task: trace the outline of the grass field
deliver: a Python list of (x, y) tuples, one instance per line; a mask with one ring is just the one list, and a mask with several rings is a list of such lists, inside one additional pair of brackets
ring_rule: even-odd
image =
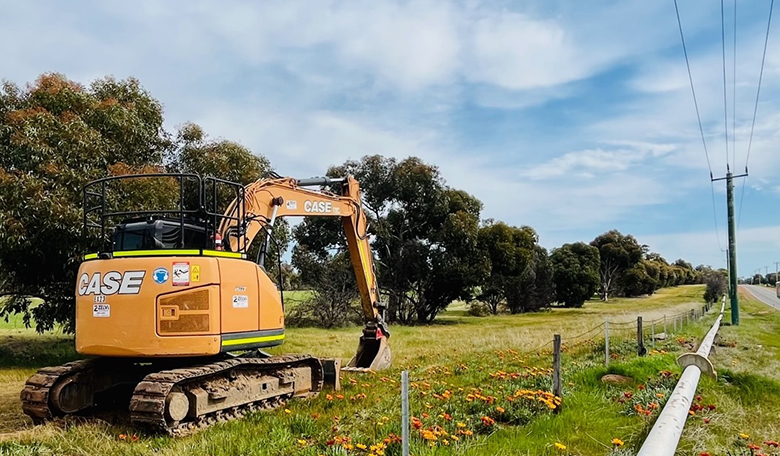
[[(244, 420), (219, 425), (190, 437), (175, 439), (138, 432), (122, 422), (107, 423), (95, 420), (33, 427), (19, 410), (18, 395), (25, 378), (38, 366), (63, 362), (76, 357), (69, 337), (58, 335), (35, 335), (29, 330), (4, 328), (0, 356), (0, 455), (32, 454), (49, 455), (125, 454), (198, 455), (322, 455), (400, 455), (395, 436), (400, 434), (399, 370), (409, 368), (412, 381), (412, 412), (420, 429), (413, 429), (412, 454), (562, 454), (581, 455), (634, 454), (680, 374), (673, 360), (705, 334), (715, 317), (714, 312), (658, 345), (648, 357), (636, 358), (631, 342), (616, 340), (613, 347), (616, 358), (604, 369), (602, 339), (568, 350), (564, 356), (564, 388), (562, 413), (553, 414), (547, 404), (554, 400), (542, 392), (550, 390), (549, 354), (526, 351), (550, 340), (556, 331), (566, 337), (593, 327), (607, 318), (613, 321), (633, 321), (638, 314), (650, 319), (700, 306), (701, 285), (662, 290), (652, 297), (587, 303), (583, 309), (556, 309), (531, 315), (468, 317), (463, 306), (454, 306), (430, 326), (392, 327), (391, 345), (395, 356), (393, 369), (383, 373), (344, 376), (342, 392), (327, 392), (309, 401), (294, 400), (278, 411), (252, 414)], [(780, 437), (780, 313), (743, 296), (742, 325), (722, 327), (720, 342), (711, 358), (721, 375), (718, 381), (705, 379), (699, 389), (705, 409), (689, 420), (678, 453), (749, 454), (746, 444)], [(322, 356), (350, 357), (357, 344), (358, 327), (334, 330), (289, 328), (287, 342), (275, 352), (307, 352)], [(633, 379), (629, 385), (604, 385), (599, 379), (607, 372), (623, 374)], [(619, 447), (611, 443), (616, 437), (625, 443)]]

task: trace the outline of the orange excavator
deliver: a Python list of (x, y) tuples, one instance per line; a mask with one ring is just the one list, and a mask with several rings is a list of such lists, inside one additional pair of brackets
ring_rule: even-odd
[[(147, 174), (110, 177), (91, 182), (83, 190), (85, 240), (98, 231), (99, 251), (87, 254), (79, 269), (76, 286), (76, 350), (93, 358), (42, 369), (28, 379), (21, 395), (23, 409), (36, 423), (69, 415), (87, 415), (106, 410), (129, 409), (132, 422), (157, 428), (170, 434), (183, 434), (260, 409), (274, 408), (290, 398), (312, 396), (323, 388), (323, 361), (310, 355), (269, 355), (262, 349), (282, 344), (285, 338), (282, 280), (276, 286), (264, 268), (274, 241), (273, 228), (278, 219), (288, 216), (318, 216), (341, 218), (360, 294), (366, 324), (355, 355), (348, 363), (348, 368), (378, 370), (390, 367), (389, 335), (379, 294), (358, 183), (353, 177), (297, 179), (274, 176), (246, 185), (193, 174)], [(116, 187), (127, 189), (138, 179), (159, 179), (178, 186), (179, 201), (172, 209), (114, 210)], [(259, 235), (264, 242), (255, 255), (250, 259), (250, 248)], [(219, 204), (232, 200), (223, 211)]]

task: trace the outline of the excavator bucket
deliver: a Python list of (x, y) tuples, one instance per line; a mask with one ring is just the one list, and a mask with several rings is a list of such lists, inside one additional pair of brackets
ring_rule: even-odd
[(358, 348), (356, 354), (342, 370), (355, 372), (376, 371), (384, 370), (390, 367), (392, 359), (390, 348), (388, 344), (388, 338), (384, 336), (374, 337), (363, 335), (360, 339)]

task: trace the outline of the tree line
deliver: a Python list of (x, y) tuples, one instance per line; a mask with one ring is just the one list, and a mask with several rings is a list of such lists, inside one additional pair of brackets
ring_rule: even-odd
[[(389, 320), (403, 323), (429, 323), (455, 300), (467, 301), (477, 313), (517, 313), (535, 311), (555, 304), (578, 308), (595, 295), (606, 301), (615, 296), (629, 297), (652, 294), (659, 288), (704, 282), (705, 276), (716, 273), (706, 266), (695, 267), (680, 258), (671, 264), (631, 236), (612, 229), (589, 242), (565, 244), (549, 252), (539, 244), (538, 234), (530, 226), (514, 226), (491, 219), (481, 220), (482, 202), (467, 192), (448, 186), (437, 167), (414, 157), (399, 159), (374, 155), (331, 167), (326, 174), (332, 177), (354, 175), (360, 181), (376, 259), (377, 274), (382, 294), (387, 299)], [(324, 321), (331, 325), (359, 318), (358, 310), (351, 311), (344, 303), (357, 298), (347, 256), (346, 242), (337, 221), (308, 217), (292, 231), (294, 242), (292, 264), (299, 275), (298, 287), (313, 291), (314, 298), (294, 311), (294, 320), (314, 324)]]
[[(230, 140), (212, 140), (199, 126), (189, 123), (168, 132), (164, 127), (163, 106), (134, 79), (101, 78), (85, 86), (57, 74), (45, 74), (23, 88), (6, 81), (0, 88), (0, 272), (0, 314), (21, 313), (42, 332), (60, 324), (72, 331), (75, 300), (73, 290), (78, 266), (85, 251), (94, 251), (100, 240), (95, 236), (82, 239), (82, 186), (91, 180), (109, 176), (135, 173), (182, 172), (210, 175), (246, 184), (268, 175), (273, 169), (269, 160)], [(429, 323), (454, 300), (462, 300), (493, 313), (534, 311), (557, 303), (571, 307), (581, 306), (596, 293), (605, 301), (612, 297), (650, 294), (661, 287), (702, 282), (710, 270), (702, 266), (694, 268), (682, 259), (669, 263), (630, 236), (612, 230), (587, 243), (566, 244), (547, 252), (534, 229), (481, 218), (482, 203), (474, 196), (448, 185), (437, 167), (413, 156), (400, 160), (374, 154), (327, 169), (327, 176), (354, 175), (360, 181), (376, 260), (376, 271), (391, 321)], [(276, 270), (276, 261), (268, 262), (271, 278), (281, 272), (284, 287), (310, 290), (309, 297), (289, 315), (292, 323), (330, 325), (360, 320), (355, 282), (350, 266), (340, 221), (324, 218), (307, 218), (292, 230), (286, 223), (278, 224), (274, 233), (281, 247), (278, 256), (293, 243), (291, 262)], [(177, 195), (176, 183), (151, 179), (120, 185), (111, 203), (129, 210), (160, 206)], [(32, 297), (42, 298), (42, 304), (31, 307)]]

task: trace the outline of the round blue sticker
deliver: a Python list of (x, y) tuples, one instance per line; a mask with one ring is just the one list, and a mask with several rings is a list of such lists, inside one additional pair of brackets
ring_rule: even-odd
[(163, 284), (167, 282), (169, 277), (169, 273), (167, 269), (165, 268), (160, 267), (160, 268), (155, 269), (153, 273), (153, 280), (158, 284)]

